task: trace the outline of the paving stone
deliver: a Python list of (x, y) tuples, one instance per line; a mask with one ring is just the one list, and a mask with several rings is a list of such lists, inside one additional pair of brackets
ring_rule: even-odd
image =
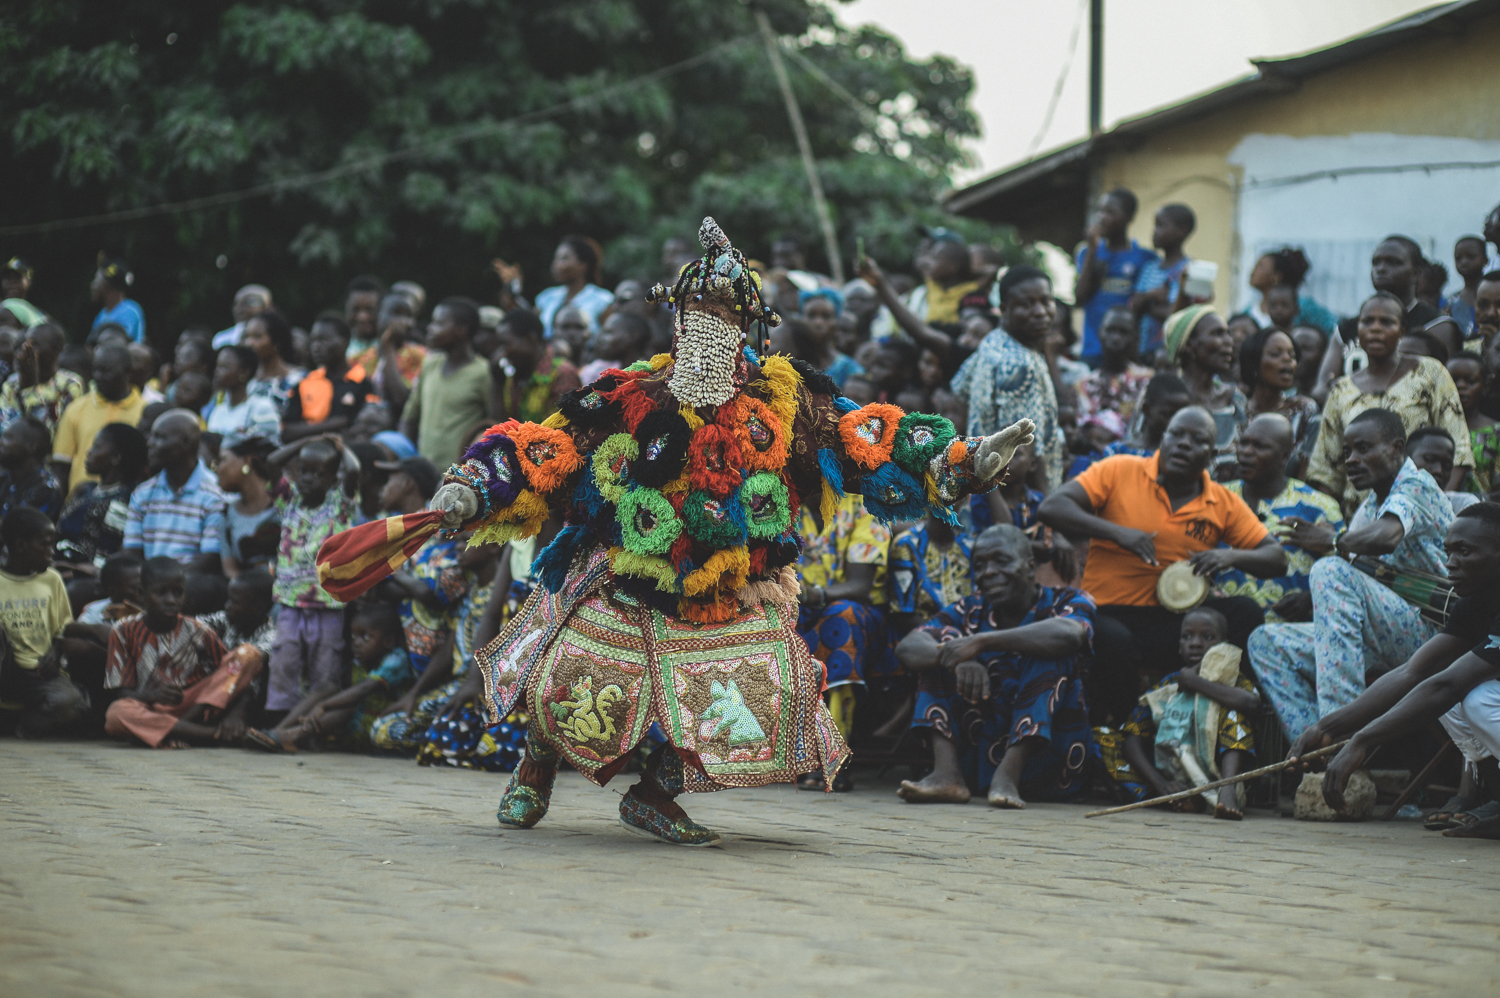
[(603, 790), (564, 773), (549, 817), (532, 832), (501, 832), (493, 815), (505, 778), (466, 771), (422, 769), (407, 761), (332, 754), (272, 756), (229, 750), (152, 751), (106, 743), (4, 742), (0, 750), (0, 995), (129, 998), (220, 996), (553, 995), (657, 996), (683, 994), (942, 996), (975, 994), (1175, 996), (1260, 994), (1382, 996), (1500, 994), (1500, 851), (1494, 843), (1444, 839), (1412, 822), (1312, 825), (1253, 811), (1243, 824), (1149, 811), (1086, 821), (1079, 805), (1035, 805), (1020, 813), (969, 806), (909, 806), (894, 798), (894, 782), (861, 775), (855, 793), (833, 796), (773, 787), (685, 798), (693, 816), (724, 834), (723, 849), (678, 850), (628, 835), (615, 820), (624, 780)]

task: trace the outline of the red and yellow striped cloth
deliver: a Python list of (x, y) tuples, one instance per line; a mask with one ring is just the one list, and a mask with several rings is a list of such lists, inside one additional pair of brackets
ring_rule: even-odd
[(366, 592), (401, 566), (438, 530), (444, 514), (439, 510), (427, 510), (363, 524), (331, 536), (321, 545), (316, 558), (319, 582), (327, 592), (342, 602), (349, 602)]

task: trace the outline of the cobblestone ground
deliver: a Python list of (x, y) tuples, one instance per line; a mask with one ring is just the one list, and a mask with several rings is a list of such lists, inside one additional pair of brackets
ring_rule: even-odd
[(1152, 812), (1084, 821), (1081, 806), (1034, 806), (1024, 812), (900, 804), (891, 784), (864, 775), (855, 794), (835, 797), (775, 787), (687, 799), (693, 815), (724, 833), (724, 849), (679, 850), (630, 836), (616, 822), (617, 793), (564, 774), (549, 818), (532, 833), (500, 833), (492, 815), (505, 779), (475, 772), (423, 769), (409, 762), (328, 754), (278, 758), (230, 750), (150, 751), (102, 743), (45, 744), (0, 743), (0, 996), (40, 996), (605, 995), (722, 994), (942, 996), (997, 993), (1035, 995), (1494, 995), (1500, 986), (1498, 846), (1443, 839), (1411, 822), (1313, 826), (1254, 812), (1242, 825)]

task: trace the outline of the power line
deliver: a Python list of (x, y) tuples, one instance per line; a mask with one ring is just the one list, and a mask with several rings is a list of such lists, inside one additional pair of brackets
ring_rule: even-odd
[(374, 155), (327, 169), (237, 190), (185, 200), (54, 221), (0, 227), (0, 236), (39, 234), (190, 211), (236, 203), (258, 197), (309, 187), (342, 177), (378, 168), (394, 162), (418, 158), (438, 149), (494, 134), (507, 129), (544, 120), (641, 87), (676, 74), (710, 60), (726, 50), (756, 39), (756, 33), (748, 33), (726, 41), (692, 57), (623, 82), (541, 109), (497, 122), (490, 122), (461, 129), (445, 137), (397, 151)]
[(1027, 155), (1028, 160), (1033, 157), (1050, 128), (1073, 63), (1085, 14), (1089, 10), (1090, 0), (1080, 0), (1069, 44), (1068, 53), (1055, 85), (1043, 123), (1030, 144)]

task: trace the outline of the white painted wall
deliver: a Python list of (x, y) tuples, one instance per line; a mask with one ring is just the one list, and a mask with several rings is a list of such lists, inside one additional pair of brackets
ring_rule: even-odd
[[(1247, 135), (1229, 155), (1229, 162), (1244, 168), (1244, 179), (1238, 195), (1238, 251), (1233, 278), (1235, 312), (1259, 301), (1246, 279), (1260, 254), (1283, 245), (1301, 246), (1312, 265), (1304, 291), (1339, 314), (1352, 314), (1369, 293), (1369, 258), (1377, 243), (1388, 234), (1399, 233), (1415, 238), (1429, 257), (1450, 268), (1449, 294), (1462, 286), (1451, 265), (1453, 244), (1462, 235), (1479, 232), (1485, 214), (1500, 198), (1500, 142), (1447, 137), (1382, 134), (1300, 137), (1256, 134)], [(1433, 168), (1307, 178), (1319, 171), (1423, 165)]]

